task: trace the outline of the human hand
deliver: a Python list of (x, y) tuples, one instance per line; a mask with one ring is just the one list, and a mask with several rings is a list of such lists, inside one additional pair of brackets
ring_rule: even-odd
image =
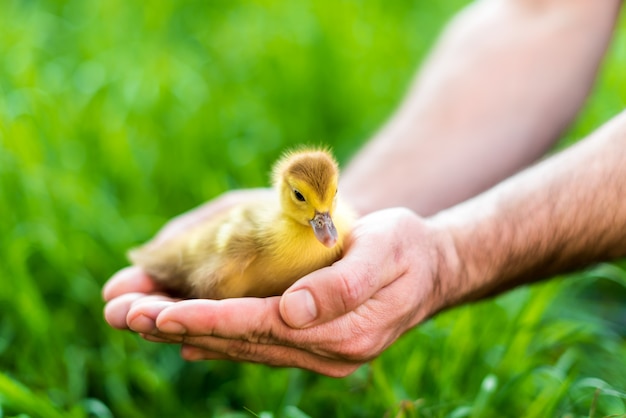
[(114, 327), (131, 329), (150, 341), (182, 343), (182, 356), (188, 360), (223, 359), (264, 363), (269, 365), (299, 367), (332, 376), (346, 376), (368, 361), (376, 357), (403, 333), (443, 307), (440, 280), (450, 246), (445, 234), (422, 220), (410, 211), (402, 209), (388, 209), (360, 218), (346, 243), (346, 250), (343, 258), (331, 266), (312, 273), (299, 280), (280, 297), (176, 301), (167, 297), (149, 294), (155, 290), (149, 278), (136, 269), (123, 270), (110, 283), (104, 293), (109, 302), (105, 311), (106, 320)]

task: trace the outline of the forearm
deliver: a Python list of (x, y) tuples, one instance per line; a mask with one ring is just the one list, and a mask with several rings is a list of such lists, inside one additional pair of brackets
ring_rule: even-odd
[(609, 40), (620, 2), (616, 0), (542, 0), (483, 0), (474, 4), (463, 12), (450, 24), (418, 77), (403, 104), (389, 122), (353, 160), (344, 171), (342, 190), (359, 212), (364, 213), (390, 206), (407, 206), (422, 215), (429, 215), (473, 196), (523, 168), (545, 153), (572, 119), (585, 99)]
[(555, 274), (567, 272), (591, 263), (626, 256), (626, 111), (590, 137), (533, 167), (526, 170), (476, 198), (441, 213), (431, 220), (434, 224), (451, 235), (453, 243), (446, 254), (447, 266), (441, 279), (440, 307), (452, 306), (465, 301), (478, 299), (521, 284), (540, 280)]

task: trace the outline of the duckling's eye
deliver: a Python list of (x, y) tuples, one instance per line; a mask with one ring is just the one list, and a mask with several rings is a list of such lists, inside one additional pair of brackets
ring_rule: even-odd
[(305, 201), (305, 199), (303, 195), (297, 190), (294, 190), (294, 194), (297, 200), (303, 202)]

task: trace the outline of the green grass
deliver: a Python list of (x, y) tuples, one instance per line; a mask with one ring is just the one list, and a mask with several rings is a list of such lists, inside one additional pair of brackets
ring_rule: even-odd
[[(224, 362), (186, 363), (179, 358), (176, 347), (148, 343), (131, 334), (110, 329), (102, 319), (101, 285), (125, 262), (124, 250), (150, 237), (167, 219), (231, 188), (266, 185), (269, 166), (284, 148), (300, 143), (331, 144), (344, 162), (390, 115), (444, 22), (467, 2), (460, 0), (430, 2), (342, 1), (167, 1), (149, 3), (117, 0), (29, 1), (6, 0), (0, 3), (0, 255), (0, 416), (63, 417), (242, 417), (369, 416), (410, 417), (594, 417), (626, 415), (626, 363), (625, 328), (626, 272), (619, 264), (609, 264), (530, 288), (522, 288), (493, 300), (447, 312), (406, 334), (381, 357), (346, 379), (332, 379), (302, 371)], [(563, 143), (584, 136), (624, 107), (626, 92), (622, 75), (626, 69), (626, 24), (623, 18), (592, 98)]]

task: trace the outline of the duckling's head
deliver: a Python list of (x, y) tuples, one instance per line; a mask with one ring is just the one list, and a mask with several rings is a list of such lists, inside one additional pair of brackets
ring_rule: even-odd
[(305, 149), (286, 153), (276, 164), (273, 171), (274, 186), (279, 191), (283, 213), (301, 224), (312, 227), (316, 238), (327, 247), (332, 247), (337, 243), (338, 234), (332, 219), (335, 206), (339, 172), (337, 163), (328, 151), (317, 149)]

